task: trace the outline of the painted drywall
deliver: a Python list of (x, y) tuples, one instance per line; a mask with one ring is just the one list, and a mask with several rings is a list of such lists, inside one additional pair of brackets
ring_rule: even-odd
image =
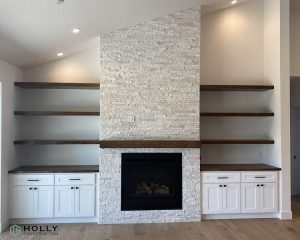
[(275, 144), (271, 151), (270, 151), (268, 163), (279, 166), (281, 167), (280, 178), (280, 211), (282, 219), (289, 219), (292, 217), (291, 206), (291, 198), (290, 147), (290, 69), (289, 46), (289, 1), (281, 0), (265, 0), (264, 3), (264, 80), (273, 82), (275, 89), (273, 95), (273, 110), (275, 114), (274, 121), (272, 125), (272, 132)]
[(0, 81), (2, 85), (1, 108), (1, 127), (2, 131), (1, 136), (1, 189), (0, 193), (1, 199), (1, 230), (7, 227), (8, 221), (8, 170), (17, 166), (18, 162), (15, 156), (14, 146), (13, 144), (15, 127), (14, 122), (14, 116), (13, 114), (15, 102), (15, 96), (14, 81), (22, 81), (22, 71), (16, 67), (4, 61), (0, 60)]
[(99, 82), (99, 48), (94, 48), (71, 56), (46, 64), (30, 68), (24, 70), (24, 81), (43, 82)]
[(233, 84), (249, 84), (262, 83), (263, 79), (263, 15), (263, 1), (259, 0), (251, 0), (236, 6), (202, 16), (201, 39), (201, 84), (225, 84), (229, 82)]
[[(18, 139), (99, 139), (99, 117), (95, 116), (71, 116), (25, 117), (17, 116), (16, 119), (17, 130), (14, 138)], [(99, 82), (99, 48), (94, 48), (81, 53), (46, 64), (24, 70), (24, 81), (43, 82)], [(71, 111), (99, 111), (99, 90), (27, 90), (17, 89), (18, 96), (17, 107), (18, 110), (48, 110)], [(39, 164), (47, 165), (82, 164), (99, 164), (99, 145), (68, 145), (60, 146), (54, 145), (38, 146), (23, 146), (19, 145), (17, 148), (17, 154), (22, 164), (30, 165)]]
[(300, 48), (299, 44), (300, 40), (300, 27), (299, 29), (300, 23), (300, 10), (298, 9), (291, 9), (290, 16), (290, 50), (291, 48), (290, 54), (291, 68), (290, 66), (291, 72), (291, 76), (300, 76)]

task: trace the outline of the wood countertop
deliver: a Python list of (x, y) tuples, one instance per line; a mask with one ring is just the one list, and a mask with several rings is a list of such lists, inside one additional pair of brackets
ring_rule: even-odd
[(265, 164), (201, 164), (200, 167), (200, 171), (279, 171), (282, 169), (280, 168)]
[(99, 172), (99, 165), (48, 165), (40, 166), (35, 165), (31, 166), (21, 166), (17, 168), (11, 170), (7, 173), (55, 173), (76, 173), (95, 172)]

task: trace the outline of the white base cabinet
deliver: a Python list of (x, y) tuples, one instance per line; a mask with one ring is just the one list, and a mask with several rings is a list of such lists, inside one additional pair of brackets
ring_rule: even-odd
[(96, 174), (90, 173), (67, 173), (65, 174), (11, 174), (10, 177), (10, 212), (11, 218), (15, 219), (66, 218), (88, 218), (96, 216), (95, 197), (96, 199)]
[[(44, 179), (37, 179), (35, 176), (29, 175), (22, 181), (20, 181), (20, 176), (16, 177), (18, 179), (13, 179), (12, 183), (19, 183), (19, 185), (15, 185), (11, 186), (11, 194), (10, 192), (11, 200), (11, 212), (12, 218), (49, 218), (53, 217), (53, 206), (54, 186), (43, 186), (44, 182)], [(44, 184), (48, 184), (46, 180)]]
[(276, 183), (258, 183), (260, 184), (254, 183), (242, 183), (242, 196), (241, 194), (242, 202), (242, 213), (267, 213), (278, 212), (278, 184)]
[(211, 215), (222, 214), (229, 214), (262, 213), (260, 214), (269, 213), (274, 213), (278, 212), (278, 172), (202, 172), (202, 214), (206, 215), (211, 214)]
[(235, 213), (240, 213), (240, 175), (237, 173), (233, 173), (225, 172), (221, 173), (211, 172), (203, 172), (202, 175), (202, 183), (203, 181), (202, 190), (202, 214), (212, 214)]
[(240, 211), (240, 202), (241, 204), (240, 197), (240, 184), (236, 183), (231, 183), (223, 185), (223, 198), (222, 196), (223, 205), (222, 203), (223, 209), (223, 213), (239, 213)]
[(15, 186), (12, 190), (12, 214), (13, 218), (48, 218), (53, 217), (53, 186), (41, 186), (37, 187), (31, 186)]
[(55, 189), (55, 217), (73, 217), (74, 215), (74, 203), (75, 199), (74, 194), (74, 187), (68, 186), (56, 186)]
[(86, 185), (88, 186), (82, 185), (84, 186), (55, 186), (55, 217), (90, 217), (95, 216), (95, 185)]
[(203, 184), (203, 206), (202, 210), (203, 214), (210, 214), (233, 213), (240, 213), (240, 184), (229, 183), (231, 184)]

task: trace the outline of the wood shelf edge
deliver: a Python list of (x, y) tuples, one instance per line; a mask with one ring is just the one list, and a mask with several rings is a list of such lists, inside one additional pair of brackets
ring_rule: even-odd
[(256, 112), (247, 112), (249, 113), (243, 112), (244, 113), (240, 112), (241, 113), (235, 112), (203, 112), (199, 114), (201, 115), (199, 116), (206, 117), (274, 117), (274, 113), (270, 112), (262, 112), (260, 113)]
[(282, 169), (280, 168), (265, 164), (261, 164), (257, 163), (258, 164), (200, 164), (200, 171), (279, 171)]
[(274, 140), (264, 139), (202, 139), (201, 142), (201, 144), (205, 145), (212, 144), (274, 144), (275, 142)]
[(14, 82), (14, 85), (15, 87), (32, 89), (100, 89), (100, 84), (98, 83), (70, 83), (52, 82)]
[(264, 91), (273, 90), (275, 86), (271, 85), (200, 85), (200, 91)]
[(94, 111), (96, 112), (90, 111), (81, 111), (83, 112), (77, 111), (14, 111), (14, 115), (17, 116), (100, 116), (100, 112)]
[(90, 140), (15, 140), (14, 143), (16, 145), (30, 145), (28, 144), (37, 145), (74, 145), (72, 144), (79, 145), (93, 145), (97, 144), (97, 145), (101, 142), (98, 140), (94, 140), (88, 139)]
[(193, 141), (167, 140), (101, 140), (100, 143), (100, 148), (200, 148), (201, 146), (201, 141)]

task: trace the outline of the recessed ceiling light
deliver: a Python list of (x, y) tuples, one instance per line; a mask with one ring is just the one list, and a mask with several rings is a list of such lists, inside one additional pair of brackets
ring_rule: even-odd
[(79, 28), (75, 28), (72, 30), (73, 34), (79, 34), (81, 31), (81, 29)]
[(57, 53), (58, 58), (59, 57), (61, 57), (65, 54), (61, 52)]
[(239, 1), (237, 0), (232, 0), (231, 3), (233, 5), (237, 3)]

